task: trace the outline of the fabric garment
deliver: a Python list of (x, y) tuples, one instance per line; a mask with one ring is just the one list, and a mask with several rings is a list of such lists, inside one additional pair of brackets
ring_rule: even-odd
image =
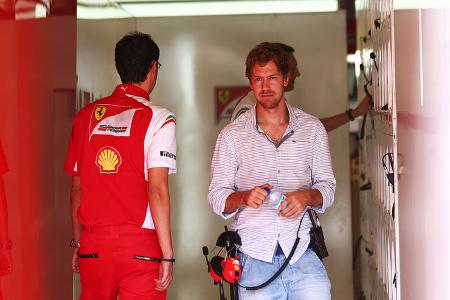
[[(0, 176), (4, 175), (7, 171), (8, 173), (8, 166), (6, 162), (5, 155), (3, 151), (3, 147), (1, 139), (0, 142)], [(0, 270), (2, 270), (4, 269), (3, 262), (2, 258), (1, 260), (0, 258)], [(0, 290), (0, 300), (3, 300), (3, 297), (1, 287)], [(0, 272), (1, 274), (1, 271)]]
[(154, 229), (147, 197), (147, 170), (156, 167), (168, 167), (170, 173), (176, 173), (176, 162), (175, 117), (171, 112), (148, 101), (148, 94), (137, 86), (122, 84), (117, 87), (111, 96), (98, 100), (82, 109), (76, 116), (73, 127), (65, 166), (65, 170), (73, 175), (80, 175), (83, 189), (81, 204), (78, 215), (81, 224), (85, 226), (107, 226), (127, 224), (132, 224), (141, 227)]
[(162, 254), (155, 231), (148, 200), (148, 169), (160, 167), (169, 169), (169, 174), (176, 172), (176, 150), (175, 129), (176, 121), (174, 115), (166, 109), (152, 104), (146, 91), (134, 85), (122, 84), (117, 86), (112, 95), (89, 104), (78, 113), (75, 118), (65, 166), (65, 170), (74, 176), (80, 176), (82, 189), (80, 206), (78, 210), (78, 220), (83, 226), (78, 254), (82, 292), (80, 300), (115, 300), (118, 294), (121, 300), (137, 300), (166, 299), (166, 293), (155, 291), (155, 281), (159, 276), (160, 263), (134, 258), (135, 255), (147, 257), (161, 258)]
[[(270, 299), (275, 300), (293, 299), (298, 300), (327, 300), (331, 299), (331, 285), (325, 268), (322, 262), (311, 249), (307, 249), (306, 251), (296, 263), (287, 266), (285, 270), (269, 285), (261, 289), (255, 290), (247, 290), (241, 287), (239, 289), (239, 299), (244, 300)], [(278, 271), (286, 259), (285, 254), (275, 255), (272, 263), (264, 262), (253, 258), (245, 254), (241, 254), (240, 262), (243, 268), (240, 285), (249, 287), (259, 285), (268, 280), (274, 274)]]
[(241, 98), (237, 103), (235, 107), (232, 112), (231, 121), (235, 120), (241, 115), (252, 108), (256, 103), (256, 99), (252, 90), (250, 90), (247, 94), (247, 95)]
[[(280, 144), (276, 146), (257, 124), (255, 106), (223, 129), (218, 137), (211, 165), (211, 174), (208, 198), (209, 204), (215, 213), (226, 219), (235, 216), (232, 225), (232, 229), (238, 232), (242, 240), (241, 251), (255, 259), (271, 263), (278, 242), (284, 253), (289, 253), (294, 244), (301, 217), (290, 219), (280, 216), (276, 208), (265, 203), (257, 209), (249, 207), (242, 207), (233, 213), (229, 214), (223, 214), (226, 201), (229, 195), (237, 191), (244, 191), (268, 183), (273, 186), (273, 190), (284, 193), (304, 189), (318, 189), (323, 197), (323, 206), (314, 208), (317, 212), (322, 213), (333, 203), (336, 182), (333, 174), (326, 131), (318, 119), (286, 103), (289, 114), (289, 123)], [(306, 250), (310, 241), (309, 232), (312, 225), (307, 215), (302, 222), (299, 234), (300, 242), (290, 264), (294, 264)]]
[(8, 170), (8, 168), (4, 153), (2, 143), (0, 139), (0, 175), (1, 175), (5, 174)]
[(144, 300), (165, 299), (167, 291), (156, 291), (154, 278), (158, 278), (160, 263), (143, 259), (138, 259), (134, 256), (141, 257), (161, 258), (162, 254), (155, 230), (143, 229), (128, 225), (116, 226), (96, 227), (84, 229), (81, 237), (79, 253), (80, 256), (97, 256), (80, 258), (80, 274), (82, 290), (80, 300), (116, 300), (118, 294), (121, 300)]

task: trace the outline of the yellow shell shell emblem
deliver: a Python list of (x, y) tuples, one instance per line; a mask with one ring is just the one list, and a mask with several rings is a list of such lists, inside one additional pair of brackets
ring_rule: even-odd
[(122, 161), (120, 154), (117, 150), (112, 147), (106, 146), (108, 147), (104, 147), (99, 150), (96, 156), (96, 164), (100, 169), (100, 173), (117, 173), (120, 165), (121, 165)]
[(100, 121), (98, 120), (102, 119), (106, 112), (106, 107), (104, 106), (99, 106), (95, 108), (95, 110), (94, 114), (97, 121)]

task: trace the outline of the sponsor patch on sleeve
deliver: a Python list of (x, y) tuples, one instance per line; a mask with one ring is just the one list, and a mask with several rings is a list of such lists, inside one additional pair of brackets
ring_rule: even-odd
[(161, 128), (170, 123), (172, 123), (176, 124), (176, 120), (174, 116), (173, 115), (169, 115), (165, 120), (162, 126), (161, 127)]
[(176, 155), (167, 151), (160, 151), (160, 156), (166, 157), (176, 160)]

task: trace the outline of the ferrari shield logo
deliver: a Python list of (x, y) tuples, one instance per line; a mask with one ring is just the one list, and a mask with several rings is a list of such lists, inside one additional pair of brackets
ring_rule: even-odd
[(94, 114), (97, 121), (99, 121), (103, 117), (106, 112), (106, 107), (104, 106), (99, 106), (97, 107), (96, 108)]
[(223, 104), (226, 104), (229, 100), (230, 94), (228, 90), (220, 90), (218, 93), (218, 97), (219, 101)]

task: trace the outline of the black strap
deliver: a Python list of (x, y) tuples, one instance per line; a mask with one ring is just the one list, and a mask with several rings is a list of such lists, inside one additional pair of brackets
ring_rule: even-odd
[(246, 287), (239, 284), (239, 286), (244, 288), (247, 290), (255, 290), (260, 289), (265, 287), (271, 283), (282, 273), (289, 263), (289, 262), (294, 254), (300, 240), (300, 239), (297, 235), (297, 237), (294, 244), (292, 249), (289, 255), (280, 268), (272, 277), (265, 282), (257, 286), (250, 287)]
[[(310, 220), (312, 224), (313, 228), (315, 228), (320, 227), (316, 225), (317, 220), (317, 216), (315, 211), (311, 209), (308, 209), (307, 211), (310, 218)], [(314, 217), (313, 215), (314, 213)]]
[(225, 296), (223, 285), (222, 279), (219, 283), (219, 290), (220, 300), (227, 300), (227, 298)]
[[(249, 287), (243, 286), (238, 283), (237, 284), (241, 287), (246, 289), (247, 290), (255, 290), (260, 289), (265, 287), (274, 281), (284, 270), (287, 266), (293, 256), (300, 241), (298, 234), (300, 230), (303, 219), (306, 213), (307, 212), (304, 212), (301, 219), (300, 220), (299, 227), (298, 227), (296, 239), (290, 253), (286, 259), (283, 264), (277, 272), (265, 282), (257, 286)], [(308, 213), (312, 209), (307, 209)]]
[(150, 261), (157, 262), (167, 261), (168, 262), (175, 262), (175, 260), (173, 257), (172, 259), (166, 258), (155, 258), (146, 256), (138, 255), (134, 255), (134, 259)]
[(81, 258), (97, 258), (99, 257), (98, 253), (86, 254), (82, 254), (78, 253), (78, 257)]

